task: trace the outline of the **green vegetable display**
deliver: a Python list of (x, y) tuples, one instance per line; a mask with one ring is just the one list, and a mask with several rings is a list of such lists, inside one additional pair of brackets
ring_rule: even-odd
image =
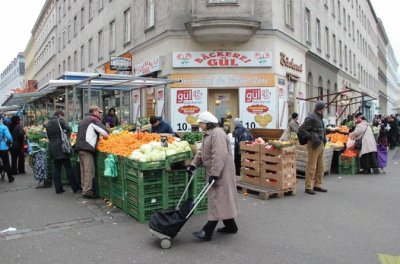
[(188, 141), (187, 142), (191, 145), (192, 145), (199, 141), (201, 141), (203, 137), (203, 133), (199, 132), (187, 132), (182, 136), (182, 140)]

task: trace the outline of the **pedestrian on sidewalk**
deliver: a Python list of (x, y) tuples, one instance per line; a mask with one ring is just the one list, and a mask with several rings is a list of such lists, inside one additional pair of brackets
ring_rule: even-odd
[(109, 137), (108, 130), (101, 122), (101, 114), (103, 111), (97, 106), (93, 106), (89, 108), (89, 113), (79, 124), (77, 137), (76, 150), (79, 154), (80, 167), (81, 173), (81, 179), (82, 191), (83, 197), (89, 199), (98, 198), (96, 191), (93, 187), (93, 183), (95, 176), (95, 157), (97, 144), (99, 139), (99, 135), (106, 139)]
[(234, 141), (235, 139), (234, 146), (234, 159), (235, 165), (236, 175), (240, 175), (241, 163), (241, 159), (240, 142), (245, 141), (250, 141), (254, 140), (248, 129), (243, 126), (243, 123), (241, 119), (235, 117), (234, 121), (235, 127), (233, 133)]
[(201, 150), (197, 153), (187, 171), (190, 173), (201, 165), (205, 168), (207, 181), (211, 184), (214, 180), (214, 184), (208, 192), (208, 213), (207, 217), (208, 221), (201, 231), (193, 233), (197, 238), (206, 241), (211, 240), (214, 231), (220, 219), (224, 222), (224, 227), (218, 229), (217, 232), (228, 233), (237, 233), (238, 229), (234, 219), (238, 215), (239, 210), (236, 186), (235, 171), (235, 167), (231, 152), (230, 139), (222, 128), (218, 127), (218, 119), (209, 112), (202, 112), (198, 117), (198, 122), (200, 127), (205, 133), (203, 139)]
[(54, 170), (54, 180), (55, 190), (57, 194), (63, 193), (65, 191), (62, 184), (61, 177), (62, 167), (64, 167), (66, 171), (69, 183), (74, 193), (76, 193), (81, 189), (75, 178), (72, 167), (70, 157), (70, 153), (66, 153), (62, 151), (61, 129), (70, 137), (71, 133), (71, 129), (64, 119), (64, 112), (60, 110), (56, 112), (53, 117), (46, 126), (47, 136), (49, 140), (48, 147), (49, 155), (53, 162), (55, 167)]
[(21, 121), (19, 116), (12, 116), (11, 121), (9, 128), (10, 133), (11, 133), (13, 139), (13, 143), (11, 147), (10, 146), (10, 151), (12, 160), (11, 165), (12, 174), (14, 175), (19, 174), (24, 174), (25, 172), (25, 158), (23, 150), (25, 138), (25, 132), (22, 125), (20, 121)]
[(359, 173), (366, 174), (370, 174), (372, 168), (375, 172), (379, 172), (378, 168), (377, 155), (377, 148), (375, 139), (372, 130), (369, 125), (362, 113), (358, 113), (355, 115), (356, 121), (356, 127), (354, 131), (348, 135), (349, 137), (355, 140), (362, 139), (362, 146), (359, 152), (360, 164), (360, 168), (363, 170)]
[(322, 101), (318, 101), (315, 106), (314, 112), (309, 114), (309, 116), (305, 119), (303, 124), (299, 128), (299, 133), (304, 134), (308, 140), (307, 144), (308, 158), (306, 170), (305, 183), (305, 192), (309, 194), (314, 195), (315, 191), (320, 192), (327, 192), (327, 190), (322, 187), (322, 181), (324, 173), (324, 164), (323, 159), (324, 147), (327, 141), (326, 136), (325, 129), (323, 121), (323, 116), (326, 109), (326, 104)]
[(2, 168), (7, 174), (9, 182), (10, 183), (14, 181), (14, 179), (10, 166), (9, 155), (8, 150), (9, 152), (9, 147), (13, 142), (12, 136), (11, 135), (7, 126), (5, 126), (2, 122), (2, 117), (0, 114), (0, 157), (2, 161), (3, 168)]
[(297, 134), (299, 127), (300, 126), (298, 120), (298, 113), (295, 112), (291, 114), (291, 119), (288, 126), (280, 138), (281, 141), (286, 141), (290, 140), (292, 133), (296, 133)]

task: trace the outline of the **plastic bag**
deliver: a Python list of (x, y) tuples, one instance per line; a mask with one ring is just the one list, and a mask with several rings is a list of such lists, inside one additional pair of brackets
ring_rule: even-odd
[(352, 140), (349, 136), (347, 143), (346, 144), (346, 148), (350, 148), (354, 147), (355, 141), (353, 138)]
[(104, 176), (111, 177), (116, 177), (118, 176), (117, 169), (117, 165), (115, 159), (115, 158), (113, 155), (109, 154), (105, 160), (104, 162), (105, 164)]

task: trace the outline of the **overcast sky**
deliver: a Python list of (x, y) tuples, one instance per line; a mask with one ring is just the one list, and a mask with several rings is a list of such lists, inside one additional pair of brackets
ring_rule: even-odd
[[(19, 52), (23, 52), (30, 37), (32, 28), (39, 14), (41, 9), (45, 2), (45, 0), (15, 0), (11, 1), (2, 1), (0, 11), (0, 35), (2, 39), (0, 46), (0, 72), (2, 72)], [(400, 35), (398, 30), (400, 22), (399, 15), (400, 1), (390, 0), (371, 0), (377, 15), (382, 20), (385, 27), (393, 48), (396, 52), (397, 58), (400, 58)]]

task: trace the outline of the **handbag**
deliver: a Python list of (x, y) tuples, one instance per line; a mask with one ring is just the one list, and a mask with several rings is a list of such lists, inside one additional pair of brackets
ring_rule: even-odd
[(61, 148), (62, 152), (69, 154), (70, 154), (72, 149), (69, 137), (67, 135), (61, 127), (60, 123), (60, 119), (58, 119), (58, 124), (60, 129), (61, 137), (61, 143), (62, 141)]
[(365, 133), (368, 128), (368, 125), (364, 132), (360, 139), (355, 140), (354, 147), (355, 150), (360, 151), (362, 148), (362, 139)]

